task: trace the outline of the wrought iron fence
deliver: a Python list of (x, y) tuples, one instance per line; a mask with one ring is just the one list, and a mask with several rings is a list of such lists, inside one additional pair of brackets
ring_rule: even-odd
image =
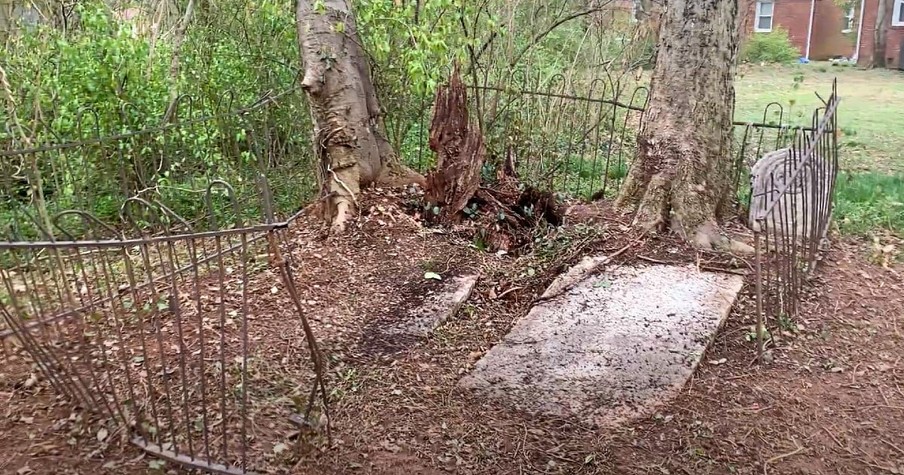
[(838, 171), (837, 122), (838, 95), (837, 84), (833, 84), (831, 95), (822, 107), (814, 111), (812, 118), (813, 127), (795, 132), (787, 146), (765, 155), (751, 167), (749, 222), (754, 233), (755, 249), (758, 351), (762, 354), (766, 338), (766, 319), (773, 319), (780, 324), (788, 322), (798, 311), (805, 282), (811, 277), (819, 262), (820, 252), (827, 243), (827, 236), (832, 213), (836, 179)]
[[(633, 160), (637, 134), (641, 128), (648, 95), (647, 87), (608, 78), (598, 79), (588, 84), (576, 83), (559, 74), (543, 81), (539, 76), (523, 76), (519, 75), (498, 86), (483, 84), (470, 87), (471, 108), (482, 127), (490, 156), (488, 162), (493, 166), (507, 160), (516, 164), (519, 176), (525, 182), (575, 198), (611, 198), (616, 195)], [(792, 116), (780, 103), (770, 103), (764, 107), (761, 121), (734, 121), (735, 139), (733, 145), (735, 180), (732, 192), (740, 208), (746, 207), (749, 198), (747, 185), (748, 169), (761, 155), (786, 146), (797, 134), (812, 131), (812, 126), (791, 125)], [(430, 154), (425, 145), (425, 131), (421, 130), (416, 158), (409, 157), (409, 161), (422, 171), (431, 165)]]
[[(19, 167), (1, 183), (4, 241), (0, 242), (0, 342), (16, 341), (58, 392), (110, 419), (131, 433), (133, 443), (152, 454), (192, 467), (219, 473), (246, 473), (260, 467), (270, 437), (249, 423), (264, 418), (276, 426), (308, 421), (312, 409), (327, 408), (322, 358), (298, 299), (289, 255), (282, 251), (285, 231), (304, 200), (296, 191), (315, 188), (307, 133), (278, 118), (292, 91), (266, 96), (248, 106), (198, 117), (191, 97), (178, 101), (174, 120), (150, 129), (103, 137), (81, 113), (77, 121), (78, 139), (22, 149), (20, 143), (6, 142), (0, 153), (4, 166)], [(576, 197), (613, 197), (630, 165), (647, 95), (645, 90), (602, 79), (581, 88), (557, 76), (550, 82), (527, 80), (516, 86), (473, 86), (474, 113), (479, 116), (493, 160), (513, 159), (522, 180)], [(837, 99), (835, 91), (809, 127), (788, 127), (781, 104), (767, 105), (760, 123), (735, 123), (735, 192), (740, 208), (749, 202), (756, 241), (758, 316), (793, 314), (802, 283), (815, 265), (819, 242), (827, 230), (837, 164), (835, 133)], [(303, 418), (289, 418), (285, 407), (274, 409), (262, 395), (278, 391), (254, 366), (269, 358), (256, 311), (267, 298), (286, 302), (275, 319), (297, 318), (305, 336), (298, 350), (311, 352), (310, 391), (303, 395)], [(421, 128), (416, 165), (423, 169), (429, 166)], [(46, 185), (44, 209), (37, 207), (33, 190)], [(196, 157), (198, 147), (222, 164), (204, 168), (206, 156)], [(264, 297), (254, 291), (269, 274)], [(32, 194), (16, 195), (23, 184)]]
[[(783, 104), (775, 102), (766, 105), (759, 121), (734, 121), (732, 201), (737, 212), (755, 232), (759, 315), (779, 320), (792, 317), (796, 313), (804, 283), (818, 262), (820, 246), (825, 240), (831, 215), (838, 161), (836, 135), (837, 85), (833, 84), (831, 96), (822, 107), (814, 111), (808, 125), (791, 125), (795, 118)], [(648, 89), (601, 79), (587, 85), (570, 83), (564, 76), (555, 76), (550, 80), (509, 78), (504, 87), (472, 86), (472, 108), (478, 111), (493, 161), (513, 160), (522, 180), (572, 197), (585, 198), (615, 197), (634, 156), (636, 136), (642, 125)]]
[[(284, 252), (287, 226), (298, 216), (301, 200), (289, 208), (279, 208), (269, 176), (283, 177), (280, 160), (299, 160), (285, 155), (297, 146), (274, 142), (274, 125), (266, 118), (281, 98), (277, 94), (227, 114), (166, 125), (149, 130), (4, 153), (4, 157), (21, 157), (50, 171), (44, 176), (65, 186), (84, 177), (79, 170), (54, 169), (53, 160), (103, 150), (95, 158), (116, 157), (127, 143), (163, 144), (161, 149), (151, 147), (140, 156), (170, 160), (190, 151), (191, 141), (177, 141), (195, 127), (215, 127), (233, 121), (239, 141), (226, 140), (211, 149), (224, 151), (242, 142), (245, 159), (229, 170), (240, 185), (234, 188), (213, 171), (184, 172), (180, 184), (191, 188), (192, 206), (172, 205), (160, 188), (175, 183), (157, 175), (153, 184), (128, 181), (114, 198), (126, 196), (112, 218), (83, 210), (56, 210), (74, 203), (93, 204), (74, 189), (65, 190), (74, 200), (52, 202), (39, 215), (33, 200), (11, 203), (12, 214), (0, 243), (0, 344), (9, 351), (24, 351), (51, 386), (75, 404), (92, 411), (130, 434), (131, 442), (151, 454), (190, 467), (217, 473), (249, 473), (265, 464), (274, 442), (319, 411), (328, 418), (323, 364), (312, 329), (302, 311), (289, 254)], [(281, 400), (293, 396), (276, 387), (260, 363), (274, 359), (260, 308), (268, 308), (266, 318), (297, 322), (303, 337), (288, 343), (295, 351), (311, 353), (310, 368), (303, 360), (283, 362), (308, 378), (298, 382), (300, 405), (275, 402), (268, 395), (280, 393)], [(86, 182), (85, 194), (99, 184)], [(267, 422), (264, 430), (251, 424)], [(266, 302), (280, 301), (277, 309)]]

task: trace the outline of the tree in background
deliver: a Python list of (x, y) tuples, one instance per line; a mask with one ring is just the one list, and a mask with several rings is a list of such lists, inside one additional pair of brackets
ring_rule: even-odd
[(651, 94), (642, 129), (638, 137), (638, 151), (616, 204), (635, 212), (634, 225), (648, 230), (669, 228), (699, 247), (747, 250), (748, 246), (730, 240), (721, 235), (717, 220), (720, 209), (727, 200), (731, 173), (732, 125), (735, 95), (733, 82), (738, 48), (738, 0), (716, 0), (704, 2), (689, 0), (671, 0), (662, 15), (657, 58), (651, 84)]
[(887, 0), (878, 0), (877, 11), (876, 26), (874, 33), (873, 51), (870, 60), (870, 67), (877, 68), (882, 68), (886, 67), (887, 40), (889, 23), (889, 19), (893, 14), (893, 7), (894, 3)]
[(370, 67), (358, 36), (356, 22), (348, 0), (298, 0), (296, 13), (298, 40), (305, 71), (301, 86), (309, 99), (314, 123), (313, 144), (320, 168), (318, 174), (325, 218), (332, 222), (332, 232), (343, 232), (349, 220), (358, 212), (356, 198), (361, 187), (373, 184), (395, 185), (424, 182), (423, 177), (404, 166), (386, 138), (380, 126), (381, 109), (370, 74)]

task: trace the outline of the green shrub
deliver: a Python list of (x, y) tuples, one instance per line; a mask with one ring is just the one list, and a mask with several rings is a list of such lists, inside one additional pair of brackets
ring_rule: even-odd
[(800, 57), (800, 53), (797, 48), (792, 45), (788, 32), (780, 28), (776, 28), (772, 32), (766, 33), (757, 33), (748, 38), (742, 49), (741, 57), (743, 61), (749, 62), (784, 63), (796, 60)]

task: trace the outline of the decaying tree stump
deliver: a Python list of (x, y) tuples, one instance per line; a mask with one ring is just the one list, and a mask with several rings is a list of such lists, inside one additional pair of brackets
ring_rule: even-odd
[(427, 212), (427, 218), (433, 221), (443, 223), (452, 223), (459, 218), (462, 211), (479, 188), (486, 152), (483, 139), (479, 129), (470, 123), (468, 111), (467, 91), (461, 80), (457, 64), (448, 84), (438, 87), (429, 137), (429, 146), (437, 155), (436, 169), (426, 177), (425, 200), (430, 207), (438, 212)]
[(499, 163), (495, 175), (495, 183), (485, 183), (481, 187), (482, 175), (487, 153), (483, 138), (478, 127), (469, 122), (467, 91), (462, 82), (456, 65), (448, 84), (438, 88), (430, 131), (429, 144), (432, 150), (437, 153), (436, 169), (427, 175), (425, 192), (426, 220), (433, 223), (449, 225), (461, 223), (466, 216), (472, 226), (464, 226), (474, 231), (474, 240), (483, 243), (479, 246), (492, 251), (501, 250), (510, 251), (532, 242), (532, 231), (542, 220), (556, 226), (562, 223), (563, 213), (552, 193), (521, 184), (517, 178), (515, 156), (508, 152), (503, 162)]

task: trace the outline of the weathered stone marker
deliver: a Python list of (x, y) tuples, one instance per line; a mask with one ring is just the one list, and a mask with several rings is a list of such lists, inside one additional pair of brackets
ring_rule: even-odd
[(478, 279), (478, 275), (466, 275), (453, 278), (443, 283), (442, 289), (438, 292), (427, 297), (422, 305), (412, 310), (405, 321), (388, 329), (386, 333), (423, 337), (429, 336), (436, 328), (458, 312), (465, 301), (469, 298)]
[(740, 276), (700, 271), (690, 266), (646, 266), (621, 268), (585, 278), (561, 294), (536, 306), (514, 326), (508, 335), (477, 362), (472, 372), (460, 381), (460, 386), (474, 390), (480, 395), (504, 402), (526, 412), (572, 418), (591, 425), (606, 426), (649, 413), (657, 404), (673, 397), (692, 374), (702, 355), (729, 312), (744, 281)]
[(831, 208), (831, 191), (835, 176), (834, 166), (832, 162), (823, 158), (816, 149), (806, 162), (789, 148), (784, 148), (766, 154), (750, 168), (751, 199), (748, 220), (751, 229), (756, 232), (767, 232), (780, 234), (786, 239), (825, 239), (828, 228)]

